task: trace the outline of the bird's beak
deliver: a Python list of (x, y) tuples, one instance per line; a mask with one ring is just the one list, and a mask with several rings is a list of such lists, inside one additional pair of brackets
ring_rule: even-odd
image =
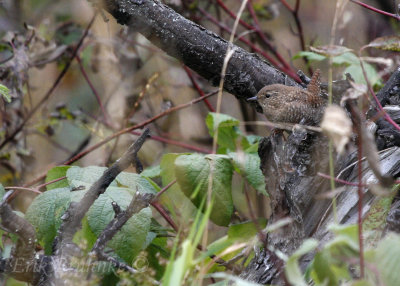
[(257, 101), (257, 96), (252, 97), (246, 99), (248, 100), (245, 101)]

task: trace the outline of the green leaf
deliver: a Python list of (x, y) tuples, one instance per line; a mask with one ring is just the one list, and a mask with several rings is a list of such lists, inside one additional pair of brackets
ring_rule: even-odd
[[(193, 203), (196, 207), (200, 207), (203, 200), (207, 196), (209, 180), (212, 176), (212, 190), (213, 208), (210, 217), (213, 222), (219, 225), (228, 226), (233, 210), (233, 205), (231, 189), (233, 169), (229, 159), (225, 156), (217, 155), (211, 155), (205, 156), (197, 154), (179, 156), (175, 161), (175, 172), (178, 183), (184, 193)], [(210, 169), (213, 164), (213, 170)]]
[(223, 272), (219, 272), (217, 273), (213, 273), (208, 276), (219, 279), (225, 279), (223, 280), (209, 285), (212, 286), (226, 286), (230, 285), (241, 286), (262, 286), (262, 284), (254, 283), (256, 282), (251, 282), (247, 280), (234, 275)]
[(326, 59), (327, 58), (323, 55), (318, 54), (313, 52), (305, 51), (301, 51), (294, 55), (292, 59), (294, 60), (297, 59), (304, 57), (308, 59), (307, 60), (311, 62), (312, 61), (321, 61)]
[(10, 103), (11, 101), (10, 90), (5, 86), (1, 84), (0, 85), (0, 95), (3, 96), (6, 101), (6, 102)]
[(144, 177), (152, 178), (156, 178), (161, 176), (161, 169), (160, 165), (156, 165), (156, 166), (149, 167), (144, 170), (143, 171), (140, 175)]
[[(239, 241), (245, 241), (254, 237), (257, 233), (257, 228), (254, 222), (252, 221), (247, 221), (249, 222), (244, 222), (232, 225), (229, 226), (228, 233), (228, 238), (232, 240)], [(267, 223), (268, 222), (264, 219), (259, 219), (257, 222), (260, 229), (264, 229)]]
[[(107, 168), (94, 166), (90, 166), (84, 168), (76, 167), (72, 167), (67, 170), (67, 177), (69, 184), (73, 187), (85, 186), (88, 190), (103, 174)], [(121, 172), (111, 184), (109, 188), (114, 187), (122, 186), (130, 189), (132, 194), (136, 193), (136, 189), (142, 193), (156, 193), (156, 191), (152, 184), (145, 178), (140, 175), (135, 173)]]
[[(77, 187), (84, 186), (88, 187), (94, 183), (102, 176), (104, 172), (107, 168), (105, 167), (90, 166), (88, 167), (82, 168), (75, 166), (73, 166), (67, 170), (67, 178), (69, 183), (71, 187), (76, 188)], [(117, 181), (112, 181), (111, 185), (117, 186)]]
[(380, 37), (375, 39), (367, 45), (364, 47), (370, 47), (379, 49), (384, 50), (388, 50), (398, 52), (400, 52), (400, 37), (398, 36), (383, 36), (385, 37)]
[(258, 143), (261, 139), (262, 137), (255, 135), (249, 135), (245, 136), (242, 136), (242, 139), (241, 146), (244, 151), (248, 153), (257, 153), (258, 151)]
[(161, 261), (160, 257), (166, 260), (164, 261), (168, 261), (169, 256), (170, 258), (170, 253), (166, 250), (167, 246), (167, 238), (165, 237), (156, 237), (149, 246), (146, 250), (148, 254), (147, 259), (148, 262), (150, 267), (155, 270), (155, 279), (160, 280), (162, 277), (165, 270), (165, 265)]
[(119, 185), (124, 186), (134, 191), (135, 194), (136, 190), (136, 189), (141, 193), (156, 193), (156, 191), (153, 186), (147, 179), (138, 174), (134, 173), (121, 172), (116, 178), (116, 182), (117, 181)]
[(36, 197), (29, 207), (25, 215), (25, 217), (34, 227), (36, 231), (38, 241), (45, 249), (45, 254), (51, 254), (52, 243), (56, 235), (57, 230), (61, 224), (61, 220), (60, 218), (64, 213), (69, 205), (71, 200), (71, 191), (67, 188), (58, 188), (43, 193)]
[[(131, 264), (133, 260), (145, 245), (147, 235), (150, 229), (151, 217), (151, 211), (149, 208), (145, 208), (138, 213), (133, 215), (122, 228), (113, 238), (108, 244), (126, 263)], [(88, 224), (90, 228), (96, 236), (99, 236), (106, 226), (114, 218), (115, 213), (112, 207), (112, 202), (117, 203), (124, 211), (131, 201), (133, 196), (128, 189), (118, 188), (107, 188), (109, 189), (97, 199), (89, 210), (87, 216), (88, 220)]]
[(378, 242), (381, 238), (382, 233), (383, 233), (386, 226), (386, 221), (387, 215), (391, 207), (393, 199), (398, 190), (400, 185), (395, 185), (392, 189), (392, 195), (388, 197), (377, 197), (369, 210), (367, 215), (363, 221), (364, 237), (367, 245), (370, 245), (375, 247)]
[[(46, 177), (45, 182), (47, 183), (49, 182), (66, 176), (67, 172), (67, 170), (72, 167), (70, 166), (56, 166), (48, 171)], [(68, 181), (66, 178), (59, 181), (46, 185), (47, 190), (50, 190), (58, 188), (64, 188), (69, 186)]]
[(232, 159), (234, 163), (234, 166), (240, 175), (242, 175), (250, 184), (252, 186), (260, 193), (264, 195), (268, 196), (266, 190), (265, 179), (261, 171), (260, 166), (260, 159), (257, 153), (252, 153), (243, 152), (239, 153), (230, 153), (228, 154)]
[(321, 284), (325, 283), (325, 285), (339, 285), (338, 280), (335, 274), (332, 270), (331, 268), (332, 264), (331, 257), (325, 252), (318, 252), (315, 256), (312, 265), (316, 275), (317, 276), (315, 277), (319, 279), (315, 279), (317, 284)]
[(217, 142), (220, 148), (227, 149), (232, 151), (236, 150), (236, 140), (240, 134), (240, 132), (237, 126), (239, 125), (239, 121), (231, 116), (219, 113), (209, 113), (206, 118), (206, 124), (208, 128), (210, 136), (213, 136), (218, 128), (218, 138)]
[(108, 245), (123, 259), (128, 263), (132, 263), (133, 259), (144, 249), (146, 248), (147, 244), (146, 244), (149, 231), (152, 214), (151, 209), (148, 207), (143, 209), (138, 213), (132, 216), (117, 234), (113, 238)]
[[(351, 74), (355, 82), (362, 84), (366, 84), (359, 58), (354, 54), (349, 52), (343, 54), (339, 56), (333, 57), (333, 64), (341, 66), (342, 65), (347, 66), (343, 73), (347, 73)], [(371, 64), (364, 62), (364, 68), (369, 81), (373, 86), (380, 83), (381, 80), (376, 70)]]
[(83, 31), (81, 27), (77, 24), (73, 23), (69, 25), (61, 25), (56, 31), (54, 38), (59, 44), (70, 45), (77, 43), (82, 35)]
[[(87, 245), (87, 249), (88, 251), (91, 250), (97, 239), (97, 236), (94, 234), (89, 225), (86, 215), (82, 221), (82, 228), (81, 232), (83, 237), (86, 241)], [(79, 240), (77, 243), (75, 240), (77, 238), (76, 234), (74, 237), (74, 242), (78, 244), (79, 246)]]
[(353, 53), (349, 52), (333, 57), (333, 64), (336, 65), (360, 65), (360, 61), (358, 57)]
[[(179, 184), (175, 183), (159, 198), (160, 203), (168, 209), (173, 219), (177, 224), (183, 226), (187, 224), (189, 228), (189, 223), (190, 219), (195, 217), (197, 210), (195, 206), (191, 202), (184, 194), (180, 188)], [(161, 171), (162, 185), (165, 186), (176, 179), (175, 172), (175, 161), (179, 156), (189, 154), (187, 153), (180, 154), (172, 153), (168, 153), (163, 156), (160, 163)]]
[[(116, 179), (107, 189), (106, 192), (97, 199), (89, 210), (87, 216), (89, 229), (83, 229), (82, 234), (87, 238), (89, 243), (93, 242), (92, 231), (97, 237), (114, 216), (114, 211), (110, 202), (116, 202), (121, 208), (125, 209), (131, 200), (137, 189), (141, 192), (145, 192), (156, 193), (155, 189), (146, 179), (137, 174), (127, 173), (123, 172)], [(78, 191), (70, 192), (68, 188), (59, 188), (50, 190), (37, 197), (31, 205), (27, 212), (27, 217), (31, 218), (31, 222), (37, 230), (39, 241), (44, 245), (47, 252), (51, 250), (51, 245), (60, 224), (60, 218), (71, 201), (80, 201), (86, 191)], [(139, 213), (134, 215), (115, 236), (109, 244), (110, 247), (115, 250), (116, 254), (123, 258), (127, 263), (131, 263), (134, 258), (143, 248), (146, 244), (146, 239), (150, 228), (151, 210), (143, 210)], [(60, 172), (66, 172), (68, 180), (72, 186), (76, 187), (82, 185), (88, 190), (91, 186), (104, 172), (106, 168), (94, 167), (81, 168), (77, 167), (72, 167), (67, 170), (62, 168), (55, 169), (51, 174), (57, 177)], [(118, 185), (127, 186), (125, 187), (119, 187)]]
[(302, 272), (299, 266), (298, 261), (300, 257), (314, 250), (318, 245), (318, 241), (313, 239), (306, 239), (300, 247), (287, 261), (285, 269), (285, 273), (287, 278), (290, 285), (302, 286), (306, 286), (308, 285), (304, 279)]
[(328, 242), (325, 247), (327, 249), (331, 252), (331, 255), (338, 257), (342, 256), (343, 257), (353, 257), (357, 255), (359, 250), (358, 233), (358, 225), (331, 225), (327, 228), (336, 234), (335, 238)]
[[(350, 73), (356, 83), (365, 84), (366, 84), (366, 81), (363, 74), (362, 69), (360, 65), (349, 65), (344, 71), (344, 73)], [(376, 70), (371, 64), (365, 63), (364, 64), (364, 68), (368, 79), (372, 86), (373, 86), (377, 84), (380, 85), (381, 81), (380, 77)]]
[(398, 285), (400, 278), (400, 273), (399, 269), (400, 261), (400, 237), (398, 234), (390, 233), (380, 242), (376, 250), (376, 261), (374, 261), (374, 265), (376, 265), (379, 271), (381, 279), (383, 280), (383, 285)]
[(4, 63), (13, 58), (14, 54), (14, 52), (12, 47), (9, 42), (1, 41), (0, 44), (0, 65)]

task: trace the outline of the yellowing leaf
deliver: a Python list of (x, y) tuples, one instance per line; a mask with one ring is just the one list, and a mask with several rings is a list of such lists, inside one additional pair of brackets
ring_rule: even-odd
[(328, 45), (324, 46), (314, 47), (310, 46), (310, 50), (313, 52), (326, 56), (337, 56), (343, 54), (347, 52), (351, 52), (353, 50), (348, 48), (347, 47), (335, 45)]
[(364, 47), (370, 47), (385, 50), (387, 50), (399, 52), (400, 50), (400, 37), (398, 36), (384, 36), (386, 37), (381, 37), (377, 38)]

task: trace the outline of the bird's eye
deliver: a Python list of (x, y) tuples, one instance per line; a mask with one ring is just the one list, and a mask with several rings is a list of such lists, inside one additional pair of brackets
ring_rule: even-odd
[(270, 93), (266, 93), (265, 96), (266, 98), (270, 98), (272, 94)]

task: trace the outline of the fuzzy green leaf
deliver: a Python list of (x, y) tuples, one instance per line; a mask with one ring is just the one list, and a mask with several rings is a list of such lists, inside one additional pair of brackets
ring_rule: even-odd
[(377, 49), (393, 51), (398, 52), (400, 52), (400, 37), (398, 36), (383, 36), (385, 37), (380, 37), (375, 39), (366, 46), (367, 47), (377, 48)]
[(294, 55), (292, 59), (298, 59), (303, 57), (307, 58), (307, 60), (311, 62), (312, 61), (321, 61), (326, 59), (327, 58), (323, 55), (318, 54), (313, 52), (305, 51), (301, 51)]
[(71, 200), (71, 193), (69, 188), (58, 188), (43, 193), (36, 197), (26, 212), (25, 217), (34, 227), (36, 231), (38, 241), (44, 247), (46, 255), (51, 253), (52, 243), (56, 235), (57, 230), (61, 224), (61, 220), (60, 218), (64, 213), (69, 205)]
[(383, 281), (383, 285), (398, 285), (400, 278), (400, 273), (399, 269), (400, 261), (400, 235), (392, 233), (388, 235), (380, 242), (376, 251), (376, 259), (375, 264), (378, 268), (381, 277)]
[(219, 147), (225, 149), (233, 151), (236, 150), (236, 141), (240, 134), (240, 132), (238, 128), (239, 122), (238, 120), (228, 115), (219, 113), (220, 114), (214, 113), (209, 113), (206, 118), (206, 124), (208, 128), (210, 136), (213, 136), (218, 128), (218, 142)]
[[(145, 208), (138, 213), (133, 215), (116, 235), (112, 239), (108, 244), (125, 262), (131, 264), (133, 260), (146, 244), (147, 235), (150, 229), (151, 217), (151, 211), (149, 208)], [(97, 199), (90, 209), (87, 215), (90, 228), (96, 236), (100, 235), (109, 222), (114, 218), (115, 213), (112, 207), (112, 202), (117, 203), (122, 209), (126, 209), (132, 199), (132, 195), (128, 190), (120, 188), (110, 188)]]
[(11, 101), (10, 90), (5, 86), (1, 84), (0, 85), (0, 95), (3, 96), (6, 101), (6, 102), (10, 103)]
[(243, 152), (239, 153), (231, 153), (227, 154), (232, 158), (235, 168), (250, 184), (253, 187), (261, 194), (268, 196), (266, 190), (265, 179), (261, 171), (260, 166), (260, 159), (257, 153), (252, 153)]
[[(72, 167), (70, 166), (56, 166), (48, 171), (46, 177), (45, 182), (47, 183), (49, 182), (66, 176), (67, 172), (67, 170)], [(49, 190), (59, 188), (64, 188), (69, 186), (68, 180), (66, 178), (59, 181), (50, 184), (46, 186), (47, 190)]]
[(307, 284), (304, 279), (302, 272), (299, 266), (298, 259), (299, 261), (300, 257), (314, 250), (318, 245), (318, 241), (317, 241), (313, 239), (306, 239), (300, 247), (287, 261), (285, 269), (285, 273), (287, 278), (290, 285), (301, 286), (306, 286)]
[[(200, 207), (203, 201), (207, 196), (209, 180), (212, 176), (212, 190), (213, 208), (210, 217), (213, 222), (219, 225), (226, 226), (229, 224), (233, 209), (233, 205), (231, 189), (233, 169), (229, 159), (225, 156), (217, 155), (211, 155), (205, 156), (197, 154), (179, 156), (175, 161), (175, 172), (178, 183), (184, 193), (193, 203), (196, 207)], [(213, 164), (213, 170), (211, 173), (211, 167)]]

